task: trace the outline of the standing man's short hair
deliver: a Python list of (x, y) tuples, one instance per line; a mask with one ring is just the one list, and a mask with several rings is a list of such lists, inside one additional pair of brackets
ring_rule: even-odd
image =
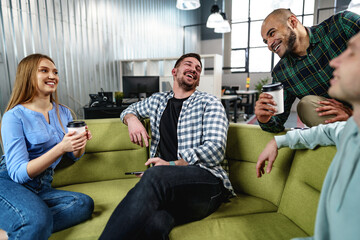
[(178, 67), (179, 64), (186, 58), (190, 57), (195, 58), (200, 62), (200, 65), (202, 68), (202, 64), (200, 55), (196, 53), (189, 53), (182, 55), (176, 62), (174, 66), (174, 68)]

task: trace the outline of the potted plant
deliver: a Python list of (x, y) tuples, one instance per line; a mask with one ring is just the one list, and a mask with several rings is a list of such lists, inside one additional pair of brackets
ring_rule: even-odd
[(255, 85), (255, 90), (259, 91), (258, 92), (258, 97), (259, 95), (262, 91), (262, 89), (263, 85), (267, 85), (265, 84), (269, 83), (270, 79), (269, 77), (264, 77), (266, 78), (261, 78), (260, 81), (258, 81)]
[(116, 92), (115, 93), (115, 98), (116, 106), (121, 106), (122, 104), (123, 96), (123, 92), (118, 92), (120, 91)]

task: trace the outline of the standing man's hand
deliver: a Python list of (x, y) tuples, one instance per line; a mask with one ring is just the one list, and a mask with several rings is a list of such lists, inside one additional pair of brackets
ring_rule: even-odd
[(127, 114), (124, 118), (124, 122), (128, 127), (129, 135), (131, 142), (140, 146), (143, 147), (143, 141), (144, 139), (145, 146), (148, 147), (149, 145), (149, 141), (148, 141), (150, 138), (145, 128), (138, 118), (135, 115), (131, 114)]
[(267, 145), (261, 154), (259, 155), (258, 160), (256, 166), (257, 177), (260, 178), (265, 172), (264, 167), (265, 169), (265, 162), (268, 161), (269, 161), (267, 167), (266, 172), (269, 173), (271, 172), (273, 164), (278, 154), (278, 150), (277, 145), (275, 139), (272, 139)]
[(325, 105), (324, 106), (316, 108), (316, 111), (319, 112), (319, 116), (322, 116), (335, 115), (335, 117), (327, 120), (326, 119), (325, 123), (331, 123), (339, 121), (345, 121), (350, 117), (352, 116), (352, 111), (349, 107), (345, 106), (340, 102), (337, 101), (333, 99), (328, 99), (324, 101), (320, 101), (319, 104)]
[[(257, 102), (256, 101), (255, 110), (255, 114), (256, 116), (258, 121), (262, 123), (266, 123), (269, 121), (276, 111), (276, 110), (273, 106), (276, 106), (276, 102), (274, 101), (272, 96), (270, 94), (262, 93), (261, 93)], [(269, 105), (274, 105), (272, 106), (271, 106)]]

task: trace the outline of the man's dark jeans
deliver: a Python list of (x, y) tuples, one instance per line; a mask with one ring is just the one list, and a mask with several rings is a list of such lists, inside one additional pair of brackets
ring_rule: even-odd
[(197, 166), (157, 166), (147, 169), (138, 184), (128, 192), (127, 196), (122, 200), (113, 213), (108, 222), (100, 238), (104, 240), (115, 239), (129, 239), (133, 240), (138, 239), (168, 239), (168, 235), (174, 226), (201, 219), (209, 215), (215, 211), (226, 198), (228, 191), (224, 188), (221, 180), (213, 175), (208, 171)]

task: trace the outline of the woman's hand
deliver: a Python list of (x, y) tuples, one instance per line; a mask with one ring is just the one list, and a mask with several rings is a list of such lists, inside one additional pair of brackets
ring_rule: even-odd
[(72, 152), (80, 150), (86, 146), (86, 142), (92, 138), (91, 133), (89, 135), (89, 131), (86, 131), (77, 135), (75, 131), (73, 131), (66, 134), (65, 135), (62, 141), (60, 142), (61, 148), (65, 154), (65, 152)]

